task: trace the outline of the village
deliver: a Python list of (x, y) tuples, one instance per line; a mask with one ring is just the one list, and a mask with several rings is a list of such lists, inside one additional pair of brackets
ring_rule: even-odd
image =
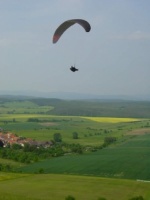
[(46, 148), (50, 147), (54, 144), (53, 143), (52, 141), (37, 141), (30, 138), (20, 137), (15, 134), (14, 134), (10, 132), (6, 132), (6, 134), (1, 127), (0, 130), (0, 146), (2, 147), (6, 147), (14, 145), (12, 144), (17, 144), (22, 146), (23, 148), (25, 144), (28, 144), (32, 146), (36, 146), (37, 148), (41, 147)]

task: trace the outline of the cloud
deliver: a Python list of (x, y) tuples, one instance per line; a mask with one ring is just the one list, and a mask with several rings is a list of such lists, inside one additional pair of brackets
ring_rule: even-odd
[(115, 39), (126, 40), (150, 40), (150, 33), (139, 31), (135, 31), (127, 34), (120, 34), (112, 36), (111, 35), (111, 39)]

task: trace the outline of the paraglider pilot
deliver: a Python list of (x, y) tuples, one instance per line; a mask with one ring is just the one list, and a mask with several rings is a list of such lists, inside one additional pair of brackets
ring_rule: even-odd
[(73, 73), (74, 72), (79, 70), (74, 67), (72, 66), (71, 65), (70, 69)]

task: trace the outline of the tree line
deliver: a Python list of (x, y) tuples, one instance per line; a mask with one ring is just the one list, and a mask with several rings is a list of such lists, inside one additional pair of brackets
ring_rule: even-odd
[[(140, 196), (133, 197), (127, 200), (144, 200), (143, 196), (140, 195)], [(76, 199), (72, 196), (70, 195), (66, 197), (65, 200), (74, 200)], [(98, 200), (107, 200), (107, 199), (103, 197), (99, 197)]]

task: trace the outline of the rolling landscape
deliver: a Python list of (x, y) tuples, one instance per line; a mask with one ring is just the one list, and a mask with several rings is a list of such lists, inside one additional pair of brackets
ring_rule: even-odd
[(150, 173), (149, 169), (150, 163), (150, 101), (110, 100), (68, 100), (52, 98), (41, 98), (10, 96), (1, 96), (0, 101), (0, 130), (1, 134), (0, 139), (0, 190), (2, 199), (44, 200), (51, 199), (55, 200), (62, 199), (71, 199), (82, 200), (80, 199), (94, 200), (103, 199), (110, 200), (123, 199), (121, 200), (138, 199), (150, 200)]
[(28, 0), (24, 1), (12, 0), (0, 0), (0, 127), (0, 200), (150, 200), (150, 55), (150, 0), (133, 0), (94, 0)]

